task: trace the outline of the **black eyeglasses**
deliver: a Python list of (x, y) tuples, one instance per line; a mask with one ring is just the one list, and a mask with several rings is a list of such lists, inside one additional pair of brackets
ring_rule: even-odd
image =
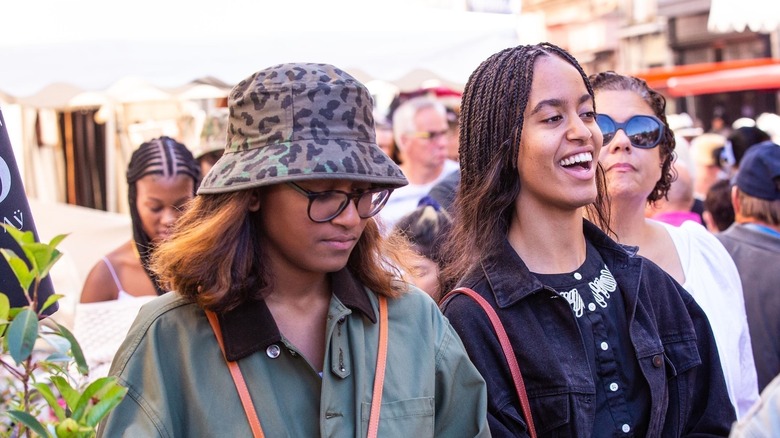
[(377, 188), (359, 192), (351, 193), (338, 190), (331, 190), (319, 192), (315, 192), (309, 191), (292, 182), (287, 182), (288, 185), (309, 199), (308, 210), (308, 216), (313, 222), (320, 223), (328, 222), (341, 214), (348, 205), (350, 200), (354, 201), (359, 217), (363, 219), (367, 219), (372, 217), (379, 213), (387, 201), (393, 189), (385, 188)]
[(608, 115), (602, 114), (597, 114), (596, 121), (603, 135), (603, 146), (606, 146), (615, 136), (618, 130), (622, 129), (629, 140), (632, 146), (643, 149), (651, 149), (658, 145), (663, 137), (664, 129), (663, 123), (655, 117), (643, 115), (637, 115), (633, 116), (623, 123), (618, 123)]
[(438, 138), (448, 135), (449, 130), (444, 130), (440, 131), (422, 131), (414, 132), (410, 133), (411, 136), (422, 139), (426, 140), (430, 140), (432, 141)]

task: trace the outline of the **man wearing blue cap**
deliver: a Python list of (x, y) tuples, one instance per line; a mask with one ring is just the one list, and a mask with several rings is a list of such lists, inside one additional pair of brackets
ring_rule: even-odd
[(780, 282), (780, 273), (777, 269), (780, 264), (780, 146), (767, 142), (750, 148), (742, 159), (731, 197), (735, 212), (735, 224), (717, 236), (731, 255), (739, 271), (743, 287), (748, 322), (760, 392), (780, 371), (780, 319), (776, 318), (780, 311), (780, 294), (777, 286)]

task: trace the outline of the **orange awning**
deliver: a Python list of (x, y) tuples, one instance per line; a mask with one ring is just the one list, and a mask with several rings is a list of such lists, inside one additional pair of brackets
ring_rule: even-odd
[(753, 90), (780, 89), (780, 64), (776, 64), (721, 71), (670, 78), (667, 82), (667, 93), (676, 97), (705, 94), (739, 91)]
[(653, 88), (675, 97), (733, 91), (780, 88), (780, 59), (765, 58), (683, 65), (679, 66), (653, 68), (634, 75), (646, 80), (649, 86)]

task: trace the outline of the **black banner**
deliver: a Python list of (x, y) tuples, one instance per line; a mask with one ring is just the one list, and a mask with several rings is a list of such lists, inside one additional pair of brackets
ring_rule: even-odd
[[(38, 236), (13, 151), (4, 118), (0, 108), (0, 220), (5, 224), (10, 225), (22, 231), (32, 231), (37, 241)], [(20, 285), (6, 260), (0, 256), (0, 292), (8, 295), (12, 307), (19, 307), (29, 304)], [(0, 248), (10, 249), (24, 259), (24, 254), (8, 232), (3, 229), (0, 233)], [(46, 277), (39, 287), (38, 292), (38, 305), (43, 304), (47, 298), (54, 293), (50, 277)], [(56, 304), (47, 309), (45, 313), (50, 314), (57, 310)]]

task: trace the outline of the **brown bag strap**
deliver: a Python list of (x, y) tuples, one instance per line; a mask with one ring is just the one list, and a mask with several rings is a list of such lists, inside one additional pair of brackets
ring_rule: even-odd
[(258, 417), (241, 371), (236, 361), (229, 361), (225, 356), (221, 328), (217, 317), (215, 313), (211, 311), (205, 311), (208, 319), (224, 357), (239, 394), (240, 399), (251, 429), (254, 438), (264, 438), (264, 434)]
[(459, 294), (467, 295), (476, 301), (488, 316), (499, 341), (508, 364), (515, 388), (521, 404), (521, 408), (528, 427), (529, 434), (531, 438), (536, 438), (536, 433), (529, 402), (522, 374), (514, 352), (505, 329), (493, 307), (481, 296), (473, 290), (469, 288), (461, 287), (453, 290), (444, 296), (440, 302), (444, 303), (453, 296)]
[[(387, 298), (379, 295), (379, 341), (376, 370), (368, 428), (368, 438), (377, 438), (386, 364), (388, 337), (388, 331)], [(239, 394), (240, 399), (252, 431), (254, 438), (263, 438), (264, 436), (259, 420), (241, 371), (236, 361), (228, 361), (225, 356), (221, 330), (217, 316), (212, 311), (206, 311), (209, 322), (214, 332)]]

